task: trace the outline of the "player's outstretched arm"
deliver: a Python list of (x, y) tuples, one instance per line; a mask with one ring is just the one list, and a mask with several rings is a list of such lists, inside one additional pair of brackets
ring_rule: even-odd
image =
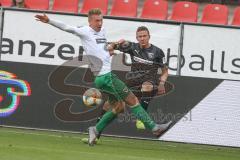
[(36, 20), (39, 21), (43, 22), (44, 23), (48, 23), (49, 21), (49, 19), (47, 15), (45, 14), (41, 15), (35, 15)]
[(44, 15), (35, 15), (36, 20), (39, 21), (44, 22), (42, 23), (47, 23), (64, 31), (75, 34), (78, 34), (77, 29), (77, 27), (72, 27), (74, 26), (67, 25), (62, 22), (56, 20), (50, 19), (49, 18), (47, 15), (43, 14)]

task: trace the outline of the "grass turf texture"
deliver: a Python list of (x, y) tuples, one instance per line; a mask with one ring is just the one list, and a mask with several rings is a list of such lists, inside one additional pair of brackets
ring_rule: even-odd
[(240, 148), (219, 147), (213, 146), (189, 144), (175, 143), (156, 141), (137, 140), (120, 138), (102, 137), (102, 143), (92, 147), (91, 147), (81, 142), (81, 138), (86, 137), (85, 135), (67, 133), (40, 131), (27, 130), (4, 128), (0, 127), (0, 159), (3, 160), (204, 160), (240, 160)]

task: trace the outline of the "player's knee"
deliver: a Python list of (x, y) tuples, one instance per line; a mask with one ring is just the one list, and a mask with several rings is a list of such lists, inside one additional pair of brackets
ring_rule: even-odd
[(141, 91), (144, 92), (149, 92), (153, 91), (153, 86), (151, 82), (144, 82), (142, 85)]
[(125, 100), (126, 104), (129, 106), (133, 106), (139, 103), (139, 101), (137, 97), (132, 93), (130, 93)]

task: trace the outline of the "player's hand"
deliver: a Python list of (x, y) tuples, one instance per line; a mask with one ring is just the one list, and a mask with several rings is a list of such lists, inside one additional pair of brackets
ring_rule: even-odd
[(109, 50), (110, 57), (111, 56), (116, 55), (114, 51), (115, 50)]
[(118, 44), (121, 44), (125, 42), (127, 40), (121, 39), (118, 41)]
[(48, 23), (49, 21), (49, 19), (47, 15), (45, 14), (41, 15), (35, 15), (36, 20), (39, 21), (43, 22), (44, 23)]
[(106, 47), (107, 50), (109, 51), (113, 51), (115, 46), (115, 43), (113, 42), (109, 43), (108, 43)]
[(107, 48), (109, 49), (107, 50), (113, 50), (117, 47), (118, 49), (117, 45), (118, 46), (124, 43), (126, 41), (123, 39), (118, 40), (117, 42), (113, 42), (109, 43)]
[(119, 49), (121, 52), (128, 53), (130, 50), (132, 46), (132, 43), (129, 41), (123, 40), (121, 40), (117, 43), (119, 43)]
[(165, 92), (165, 88), (164, 84), (160, 83), (158, 86), (158, 95), (160, 95), (165, 94), (166, 90)]

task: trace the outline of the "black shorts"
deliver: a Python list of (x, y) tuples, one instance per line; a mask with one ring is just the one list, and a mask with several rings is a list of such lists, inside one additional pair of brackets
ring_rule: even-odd
[(126, 83), (129, 89), (133, 92), (135, 96), (140, 97), (142, 96), (141, 87), (142, 89), (142, 84), (145, 82), (150, 82), (153, 86), (153, 90), (151, 96), (152, 97), (156, 95), (157, 94), (159, 81), (150, 79), (145, 79), (139, 78), (137, 79), (131, 79), (126, 81)]

